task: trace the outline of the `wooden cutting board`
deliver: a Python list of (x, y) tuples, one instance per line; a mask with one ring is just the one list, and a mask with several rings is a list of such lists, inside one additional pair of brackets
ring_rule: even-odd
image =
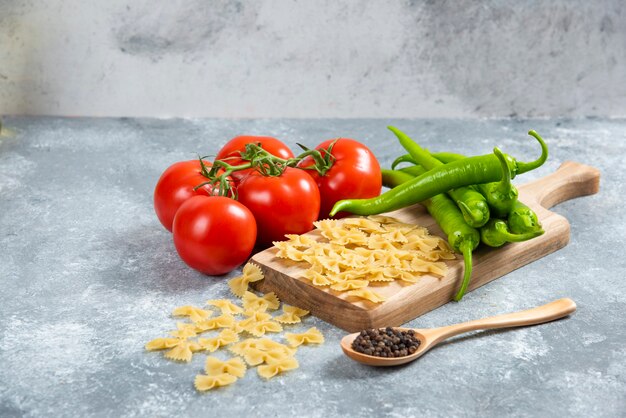
[[(463, 270), (462, 257), (447, 261), (449, 271), (443, 278), (427, 275), (422, 277), (418, 283), (407, 286), (396, 281), (385, 287), (377, 287), (375, 291), (388, 298), (384, 303), (376, 304), (365, 301), (353, 301), (343, 293), (313, 286), (300, 276), (308, 265), (274, 257), (278, 249), (272, 247), (253, 256), (252, 261), (260, 266), (265, 276), (264, 280), (256, 283), (256, 288), (262, 292), (275, 292), (283, 302), (309, 310), (312, 314), (349, 332), (375, 327), (398, 326), (450, 301), (460, 283)], [(508, 244), (498, 249), (480, 247), (474, 254), (472, 279), (468, 292), (565, 246), (569, 242), (570, 230), (569, 222), (563, 216), (547, 210), (558, 203), (577, 197), (598, 193), (600, 173), (596, 168), (574, 162), (565, 162), (552, 174), (519, 187), (519, 199), (535, 211), (546, 232), (541, 236), (525, 242)], [(446, 238), (443, 233), (423, 207), (419, 204), (388, 213), (401, 221), (427, 227), (431, 233)], [(307, 234), (314, 237), (321, 237), (318, 231), (312, 231)]]

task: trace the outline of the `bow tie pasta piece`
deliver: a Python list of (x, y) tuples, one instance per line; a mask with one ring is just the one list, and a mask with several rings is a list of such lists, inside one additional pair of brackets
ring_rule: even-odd
[(245, 351), (251, 348), (256, 348), (257, 342), (258, 344), (259, 339), (251, 338), (246, 339), (239, 342), (228, 346), (228, 350), (234, 354), (242, 356)]
[(202, 375), (197, 375), (194, 381), (195, 388), (199, 391), (205, 391), (210, 390), (215, 388), (229, 385), (233, 383), (237, 380), (237, 377), (228, 373), (223, 373), (221, 374), (212, 376)]
[(189, 317), (192, 322), (198, 322), (206, 319), (210, 317), (213, 312), (209, 310), (205, 310), (191, 305), (188, 305), (175, 308), (172, 313), (173, 316), (184, 316)]
[(261, 297), (257, 296), (253, 293), (247, 290), (243, 295), (243, 306), (245, 310), (260, 311), (266, 311), (267, 309), (274, 310), (278, 309), (280, 305), (280, 302), (274, 292), (270, 292)]
[(391, 231), (381, 235), (383, 238), (391, 242), (400, 243), (407, 243), (408, 241), (407, 237), (405, 235), (402, 231), (398, 229), (395, 229)]
[(313, 285), (322, 287), (323, 286), (327, 286), (333, 283), (333, 281), (315, 269), (311, 268), (305, 271), (302, 275), (302, 277), (310, 281)]
[(247, 368), (243, 360), (239, 357), (235, 357), (225, 361), (222, 361), (215, 357), (210, 356), (206, 358), (205, 366), (205, 370), (206, 374), (210, 376), (214, 376), (219, 375), (223, 373), (227, 373), (240, 378), (244, 376)]
[(338, 291), (344, 291), (354, 289), (359, 289), (365, 287), (369, 284), (369, 280), (348, 280), (344, 281), (338, 282), (330, 286), (330, 289)]
[(352, 290), (346, 293), (350, 296), (358, 297), (358, 298), (367, 300), (374, 303), (380, 303), (385, 301), (386, 299), (385, 297), (377, 293), (367, 289), (359, 289), (355, 290)]
[(261, 350), (266, 351), (277, 351), (275, 350), (281, 351), (287, 356), (294, 356), (297, 350), (296, 348), (291, 348), (284, 344), (275, 341), (267, 338), (256, 339), (254, 347)]
[(217, 337), (211, 338), (199, 338), (198, 343), (202, 349), (212, 352), (216, 351), (219, 348), (238, 341), (239, 337), (237, 333), (230, 329), (225, 329), (219, 333)]
[(203, 332), (219, 328), (232, 328), (236, 325), (236, 321), (234, 317), (227, 314), (223, 314), (223, 315), (213, 318), (208, 319), (194, 324), (197, 332)]
[(396, 250), (396, 246), (391, 242), (386, 239), (383, 235), (376, 234), (374, 235), (370, 235), (367, 242), (367, 247), (370, 249), (374, 249), (390, 251)]
[(281, 332), (283, 329), (280, 323), (268, 320), (251, 324), (246, 330), (248, 332), (256, 337), (260, 337), (264, 335), (268, 332)]
[(322, 334), (316, 327), (313, 327), (303, 333), (298, 334), (294, 333), (285, 333), (285, 337), (291, 347), (295, 347), (299, 346), (303, 344), (312, 344), (310, 343), (320, 344), (324, 342), (324, 338)]
[(220, 299), (216, 300), (208, 300), (206, 304), (219, 308), (222, 314), (235, 315), (242, 313), (243, 309), (230, 301), (225, 299)]
[(309, 247), (316, 244), (316, 241), (310, 237), (306, 235), (286, 234), (285, 237), (288, 238), (290, 244), (294, 247)]
[(384, 233), (385, 229), (381, 226), (379, 222), (373, 219), (363, 218), (346, 218), (343, 222), (344, 225), (355, 227), (365, 232), (371, 233), (373, 232)]
[(371, 282), (391, 282), (395, 280), (394, 278), (389, 276), (389, 271), (393, 269), (388, 267), (380, 268), (381, 267), (371, 270), (370, 276), (367, 276), (367, 280)]
[(178, 338), (157, 338), (146, 343), (145, 349), (149, 351), (153, 351), (166, 349), (174, 347), (182, 340)]
[(284, 350), (280, 349), (274, 349), (266, 351), (262, 350), (258, 348), (250, 348), (244, 352), (243, 356), (245, 361), (251, 366), (256, 366), (263, 363), (270, 364), (274, 364), (282, 362), (284, 360), (293, 357), (289, 353)]
[(242, 270), (243, 274), (242, 276), (231, 279), (228, 283), (232, 293), (236, 296), (241, 297), (244, 295), (248, 288), (249, 283), (258, 281), (264, 278), (263, 274), (260, 268), (256, 265), (252, 263), (247, 263)]
[(325, 219), (323, 220), (319, 220), (315, 222), (313, 222), (313, 225), (322, 232), (322, 233), (331, 231), (333, 229), (338, 227), (338, 222), (337, 220), (329, 219)]
[(294, 358), (287, 358), (279, 362), (260, 366), (257, 369), (258, 375), (266, 379), (269, 379), (277, 375), (286, 371), (295, 369), (299, 367), (298, 361)]
[(170, 350), (164, 354), (166, 358), (177, 361), (188, 362), (192, 359), (193, 352), (199, 351), (203, 348), (197, 343), (192, 341), (184, 340), (180, 340), (180, 342)]
[(185, 339), (191, 337), (197, 336), (197, 329), (196, 324), (189, 324), (181, 322), (177, 322), (177, 330), (168, 332), (169, 334), (176, 338)]
[(300, 323), (303, 316), (309, 314), (309, 311), (292, 306), (286, 305), (283, 304), (283, 314), (277, 316), (273, 319), (281, 323), (290, 324)]

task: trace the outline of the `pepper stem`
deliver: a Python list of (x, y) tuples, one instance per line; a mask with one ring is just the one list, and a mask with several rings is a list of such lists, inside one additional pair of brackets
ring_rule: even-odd
[(502, 222), (502, 224), (498, 224), (496, 228), (497, 228), (498, 232), (500, 235), (501, 239), (507, 242), (521, 242), (526, 241), (539, 236), (546, 232), (542, 229), (525, 233), (519, 234), (515, 234), (510, 232), (507, 228), (506, 223)]
[(483, 222), (484, 216), (483, 212), (478, 209), (472, 210), (466, 203), (461, 200), (459, 200), (456, 202), (464, 217), (470, 219), (477, 224)]
[(512, 188), (511, 177), (511, 171), (504, 155), (498, 147), (493, 148), (494, 153), (499, 160), (501, 164), (503, 173), (503, 177), (497, 185), (496, 189), (504, 196), (510, 196)]
[(517, 162), (517, 167), (516, 174), (521, 174), (530, 171), (539, 167), (544, 164), (547, 159), (548, 155), (548, 148), (546, 144), (536, 131), (530, 130), (528, 133), (529, 135), (534, 137), (540, 143), (542, 150), (541, 156), (536, 160), (528, 163), (524, 162)]
[(461, 286), (456, 294), (453, 299), (458, 302), (460, 301), (466, 292), (470, 282), (472, 271), (472, 245), (466, 241), (461, 245), (461, 249), (464, 259), (464, 274)]

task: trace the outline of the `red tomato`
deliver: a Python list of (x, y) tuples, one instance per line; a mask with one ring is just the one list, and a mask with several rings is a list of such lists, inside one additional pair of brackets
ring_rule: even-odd
[[(261, 144), (262, 148), (273, 155), (283, 159), (293, 158), (294, 155), (287, 145), (275, 138), (264, 136), (246, 136), (238, 136), (232, 139), (221, 148), (216, 157), (216, 160), (223, 160), (231, 165), (239, 165), (248, 162), (240, 158), (240, 152), (244, 151), (246, 144), (251, 143)], [(234, 172), (232, 176), (237, 182), (255, 170), (251, 169)]]
[[(190, 160), (175, 163), (166, 169), (158, 180), (154, 193), (154, 207), (158, 218), (163, 225), (167, 230), (172, 231), (172, 222), (178, 209), (184, 201), (194, 196), (200, 195), (209, 196), (219, 194), (219, 188), (206, 185), (194, 192), (193, 188), (209, 180), (201, 174), (201, 166), (199, 160)], [(205, 161), (205, 166), (211, 166), (211, 163)]]
[(257, 231), (255, 220), (250, 210), (235, 200), (225, 197), (218, 197), (196, 196), (190, 198), (181, 205), (175, 216), (173, 223), (173, 238), (176, 249), (182, 260), (191, 267), (208, 275), (219, 275), (227, 273), (239, 266), (249, 257), (254, 247)]
[(285, 234), (302, 234), (313, 229), (313, 223), (317, 218), (320, 206), (320, 194), (317, 186), (310, 176), (302, 170), (287, 167), (281, 176), (274, 177), (264, 176), (259, 173), (255, 172), (244, 178), (238, 186), (238, 200), (248, 208), (253, 213), (257, 223), (258, 231), (257, 244), (262, 247), (270, 246), (273, 241), (285, 240)]
[[(316, 170), (306, 170), (313, 178), (319, 187), (321, 199), (320, 219), (327, 218), (332, 208), (336, 202), (343, 199), (358, 198), (371, 198), (379, 195), (382, 187), (382, 177), (379, 163), (371, 151), (363, 144), (355, 140), (347, 138), (341, 138), (336, 141), (330, 153), (334, 157), (331, 168), (321, 177)], [(323, 142), (316, 147), (325, 157), (325, 151), (335, 140), (328, 140)], [(309, 156), (298, 163), (298, 167), (308, 167), (314, 165), (313, 159)], [(341, 217), (348, 214), (341, 212), (334, 217)]]

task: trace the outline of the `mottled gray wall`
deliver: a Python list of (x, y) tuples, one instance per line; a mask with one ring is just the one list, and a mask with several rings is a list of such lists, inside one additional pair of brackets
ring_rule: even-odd
[(427, 1), (273, 1), (197, 0), (147, 1), (0, 0), (0, 114), (258, 117), (330, 117), (583, 116), (626, 116), (626, 4), (625, 0), (529, 1), (506, 0), (489, 2)]

